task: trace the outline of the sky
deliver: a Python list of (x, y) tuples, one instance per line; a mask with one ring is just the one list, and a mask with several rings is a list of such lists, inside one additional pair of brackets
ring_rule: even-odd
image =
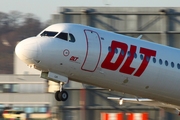
[(180, 7), (180, 0), (0, 0), (0, 12), (10, 13), (8, 12), (13, 11), (15, 10), (24, 13), (32, 13), (36, 15), (41, 21), (46, 21), (50, 19), (51, 18), (51, 14), (55, 13), (59, 13), (58, 12), (59, 7), (70, 6), (82, 6), (87, 7), (85, 6), (92, 7), (106, 6), (109, 7)]

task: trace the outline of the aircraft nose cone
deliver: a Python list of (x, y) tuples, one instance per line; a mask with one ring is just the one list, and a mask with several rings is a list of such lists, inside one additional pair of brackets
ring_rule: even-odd
[(23, 61), (28, 64), (30, 64), (34, 62), (35, 61), (36, 61), (38, 53), (38, 48), (37, 41), (36, 41), (31, 38), (27, 38), (29, 39), (26, 39), (18, 43), (15, 48), (15, 52), (18, 57)]

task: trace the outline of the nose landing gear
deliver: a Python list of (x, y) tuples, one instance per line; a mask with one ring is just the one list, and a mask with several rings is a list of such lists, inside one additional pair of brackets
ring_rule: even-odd
[(60, 90), (58, 91), (56, 91), (55, 95), (55, 99), (58, 101), (66, 101), (68, 98), (68, 93), (65, 91), (64, 91), (62, 87), (63, 87), (64, 83), (62, 82), (60, 82)]

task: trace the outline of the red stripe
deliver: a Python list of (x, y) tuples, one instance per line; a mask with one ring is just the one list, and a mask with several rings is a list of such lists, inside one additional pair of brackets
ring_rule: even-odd
[(148, 114), (147, 113), (143, 113), (142, 117), (143, 115), (143, 120), (148, 120)]
[(108, 116), (109, 117), (107, 113), (101, 113), (101, 120), (108, 120)]
[(117, 116), (117, 120), (123, 120), (123, 114), (122, 113), (118, 113)]
[(133, 120), (133, 114), (132, 113), (128, 113), (128, 117), (127, 120)]
[(109, 114), (106, 113), (105, 116), (105, 120), (109, 120)]

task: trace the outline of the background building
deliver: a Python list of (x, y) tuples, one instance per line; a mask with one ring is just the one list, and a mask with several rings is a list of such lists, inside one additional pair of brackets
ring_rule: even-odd
[(139, 8), (115, 7), (82, 7), (61, 7), (58, 14), (53, 14), (52, 17), (52, 23), (66, 22), (69, 23), (78, 23), (87, 25), (111, 31), (136, 37), (142, 34), (143, 35), (142, 39), (148, 40), (150, 41), (159, 43), (175, 47), (179, 47), (180, 46), (178, 38), (179, 38), (179, 31), (180, 27), (179, 22), (180, 17), (179, 14), (180, 9), (178, 8), (157, 8), (159, 7), (151, 8), (147, 8), (145, 7)]

